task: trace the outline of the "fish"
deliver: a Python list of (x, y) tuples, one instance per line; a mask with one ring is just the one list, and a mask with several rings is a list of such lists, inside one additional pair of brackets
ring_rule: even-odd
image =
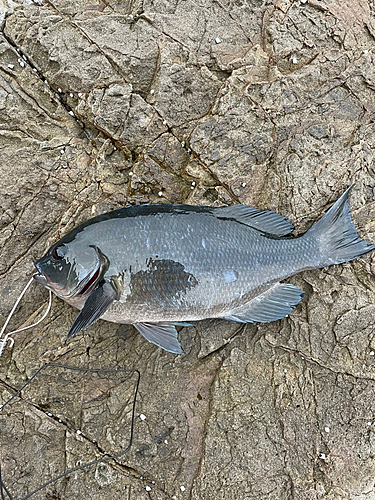
[(69, 304), (80, 310), (68, 333), (69, 338), (101, 319), (116, 323), (131, 324), (150, 342), (174, 354), (184, 354), (175, 326), (186, 326), (207, 318), (217, 318), (242, 323), (268, 323), (288, 316), (305, 295), (304, 291), (293, 285), (282, 281), (299, 272), (351, 261), (375, 249), (375, 245), (360, 238), (351, 218), (349, 202), (350, 186), (321, 219), (302, 235), (292, 237), (294, 226), (288, 218), (269, 209), (262, 210), (244, 205), (216, 207), (175, 204), (153, 204), (125, 207), (94, 217), (75, 228), (51, 247), (42, 258), (36, 261), (34, 279)]

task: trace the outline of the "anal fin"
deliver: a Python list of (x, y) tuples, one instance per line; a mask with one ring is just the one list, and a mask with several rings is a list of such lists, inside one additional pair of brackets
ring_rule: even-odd
[(224, 318), (230, 321), (235, 321), (243, 323), (265, 323), (274, 321), (282, 318), (290, 314), (296, 305), (301, 301), (305, 294), (301, 289), (293, 285), (285, 283), (276, 283), (270, 287), (267, 291), (262, 293), (244, 305), (233, 310)]
[(177, 331), (174, 324), (166, 322), (162, 322), (160, 323), (137, 323), (133, 324), (133, 325), (145, 339), (163, 349), (169, 352), (177, 354), (185, 354), (178, 340), (177, 335)]

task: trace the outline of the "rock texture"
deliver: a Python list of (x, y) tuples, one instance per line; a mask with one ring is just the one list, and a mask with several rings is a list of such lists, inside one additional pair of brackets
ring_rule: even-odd
[[(3, 2), (0, 41), (0, 138), (1, 155), (0, 212), (0, 314), (4, 320), (32, 271), (32, 263), (52, 242), (89, 217), (126, 204), (163, 202), (218, 205), (244, 203), (281, 212), (296, 224), (297, 233), (305, 231), (350, 184), (355, 184), (351, 197), (353, 217), (361, 235), (375, 243), (375, 128), (375, 19), (372, 1), (350, 0), (200, 0), (51, 0), (22, 2)], [(179, 338), (187, 354), (175, 357), (146, 342), (132, 327), (100, 322), (66, 346), (65, 337), (76, 311), (55, 298), (51, 315), (35, 329), (16, 335), (14, 350), (7, 348), (0, 362), (0, 396), (3, 403), (47, 361), (83, 368), (138, 369), (141, 374), (133, 448), (123, 457), (74, 473), (36, 493), (34, 498), (69, 500), (77, 498), (105, 499), (274, 500), (375, 500), (375, 303), (374, 254), (351, 263), (303, 273), (289, 280), (308, 294), (289, 318), (260, 327), (209, 320), (181, 330)], [(3, 482), (16, 500), (67, 469), (111, 453), (118, 453), (127, 446), (135, 377), (90, 376), (50, 368), (35, 379), (22, 395), (0, 412), (0, 459)], [(10, 328), (23, 324), (47, 299), (46, 290), (33, 286), (12, 320)]]

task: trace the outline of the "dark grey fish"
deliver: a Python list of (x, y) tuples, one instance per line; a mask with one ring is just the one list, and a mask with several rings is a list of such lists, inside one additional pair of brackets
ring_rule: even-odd
[(350, 187), (320, 220), (301, 237), (289, 237), (295, 227), (288, 219), (270, 210), (260, 210), (242, 205), (216, 208), (196, 206), (160, 204), (123, 208), (95, 217), (76, 228), (49, 249), (45, 256), (35, 263), (36, 270), (35, 279), (67, 302), (81, 310), (71, 328), (67, 337), (74, 335), (100, 318), (113, 322), (133, 324), (147, 340), (171, 352), (182, 353), (175, 326), (207, 318), (220, 318), (243, 323), (265, 323), (280, 319), (288, 315), (305, 295), (298, 287), (280, 281), (300, 271), (328, 266), (352, 260), (374, 249), (375, 245), (368, 243), (359, 237), (351, 219), (348, 198)]

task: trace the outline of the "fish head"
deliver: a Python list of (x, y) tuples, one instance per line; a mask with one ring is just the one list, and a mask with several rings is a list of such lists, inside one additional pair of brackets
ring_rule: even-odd
[(56, 295), (65, 300), (72, 301), (85, 298), (94, 290), (102, 278), (108, 268), (109, 264), (108, 260), (98, 247), (91, 245), (84, 246), (71, 243), (67, 243), (61, 240), (50, 248), (43, 257), (36, 261), (34, 265), (37, 271), (34, 275), (35, 280), (47, 288), (52, 290)]

